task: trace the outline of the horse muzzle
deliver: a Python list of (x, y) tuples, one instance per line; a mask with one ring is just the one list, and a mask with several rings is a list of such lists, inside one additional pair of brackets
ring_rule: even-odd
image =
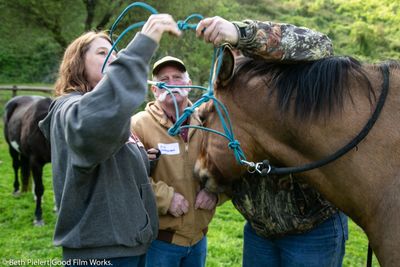
[(198, 158), (195, 164), (194, 171), (195, 177), (199, 180), (201, 185), (202, 185), (209, 191), (215, 193), (221, 193), (225, 191), (225, 187), (219, 183), (217, 179), (218, 175), (214, 175), (206, 165), (206, 161), (202, 158)]

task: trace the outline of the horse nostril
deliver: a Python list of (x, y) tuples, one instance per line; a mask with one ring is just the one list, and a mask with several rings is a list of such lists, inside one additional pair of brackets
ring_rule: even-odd
[(201, 184), (211, 192), (219, 193), (224, 191), (223, 187), (219, 186), (218, 182), (209, 170), (206, 165), (204, 160), (205, 159), (200, 157), (197, 161), (196, 160), (194, 171), (195, 177), (199, 180)]
[(203, 158), (200, 157), (196, 160), (194, 168), (195, 173), (199, 174), (201, 170), (201, 168), (202, 170), (204, 165), (203, 161), (204, 162)]
[(208, 180), (209, 176), (208, 170), (204, 167), (204, 161), (200, 158), (198, 159), (197, 160), (195, 164), (194, 171), (194, 173), (196, 178), (199, 179), (200, 182), (204, 184), (207, 180)]

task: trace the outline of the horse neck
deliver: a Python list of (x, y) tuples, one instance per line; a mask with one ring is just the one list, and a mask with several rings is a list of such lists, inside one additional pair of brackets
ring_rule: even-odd
[[(267, 159), (275, 166), (284, 166), (291, 167), (321, 159), (334, 152), (339, 148), (343, 146), (343, 140), (349, 140), (357, 134), (357, 130), (353, 131), (349, 130), (349, 125), (361, 130), (362, 125), (347, 120), (340, 114), (336, 114), (330, 117), (329, 120), (301, 120), (295, 117), (293, 113), (281, 114), (269, 93), (265, 91), (265, 86), (248, 86), (249, 90), (239, 90), (240, 88), (221, 93), (221, 97), (229, 108), (236, 136), (242, 145), (243, 150), (249, 160), (257, 162)], [(312, 184), (329, 194), (335, 186), (331, 183), (326, 175), (319, 170), (307, 174), (307, 180), (311, 180)], [(330, 185), (328, 188), (326, 184)]]
[[(337, 160), (319, 169), (300, 174), (329, 200), (348, 214), (360, 225), (366, 229), (375, 207), (380, 202), (375, 198), (390, 189), (390, 178), (395, 174), (399, 175), (394, 166), (398, 166), (398, 149), (396, 145), (399, 141), (397, 126), (393, 125), (394, 120), (391, 114), (397, 114), (400, 100), (398, 86), (400, 77), (397, 69), (397, 76), (392, 75), (390, 93), (383, 112), (372, 130), (360, 145), (360, 151), (356, 148)], [(304, 121), (298, 119), (291, 113), (280, 115), (275, 112), (276, 108), (264, 103), (268, 108), (261, 120), (257, 123), (258, 127), (263, 127), (264, 135), (254, 136), (263, 148), (264, 155), (274, 160), (276, 165), (293, 167), (325, 158), (340, 149), (357, 135), (369, 119), (375, 107), (375, 101), (370, 102), (363, 88), (353, 79), (348, 86), (352, 87), (351, 98), (347, 97), (344, 102), (343, 111), (335, 113), (325, 119), (312, 119)], [(380, 71), (376, 69), (368, 69), (367, 72), (378, 99), (380, 94), (382, 81)], [(369, 195), (365, 192), (376, 192)], [(391, 136), (391, 140), (387, 139), (387, 135)]]

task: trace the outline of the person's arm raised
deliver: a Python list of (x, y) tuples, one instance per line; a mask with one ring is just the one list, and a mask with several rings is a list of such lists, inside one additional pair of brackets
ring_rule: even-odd
[(66, 125), (65, 128), (67, 140), (73, 153), (73, 163), (84, 168), (92, 167), (107, 159), (124, 145), (130, 134), (130, 118), (136, 109), (144, 100), (147, 93), (147, 80), (150, 60), (157, 48), (162, 35), (166, 32), (176, 35), (181, 35), (177, 25), (170, 15), (158, 14), (150, 17), (143, 27), (141, 32), (137, 34), (127, 47), (120, 52), (115, 60), (107, 66), (105, 75), (92, 91), (84, 95), (76, 101), (62, 107), (62, 119)]
[(240, 50), (245, 56), (256, 58), (262, 58), (269, 61), (278, 61), (282, 60), (289, 61), (306, 61), (315, 60), (333, 55), (333, 48), (331, 40), (325, 35), (310, 29), (289, 24), (269, 22), (262, 22), (251, 20), (246, 20), (242, 22), (230, 22), (220, 17), (215, 17), (202, 20), (198, 25), (196, 32), (198, 37), (202, 38), (207, 42), (213, 43), (215, 46), (227, 43)]

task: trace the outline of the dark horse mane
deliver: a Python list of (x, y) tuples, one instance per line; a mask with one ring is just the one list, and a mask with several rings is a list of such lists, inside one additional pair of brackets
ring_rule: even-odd
[[(276, 92), (278, 106), (282, 114), (293, 110), (296, 117), (305, 120), (305, 119), (322, 117), (327, 118), (334, 112), (342, 110), (345, 95), (348, 95), (352, 101), (350, 89), (348, 85), (350, 75), (356, 79), (365, 90), (366, 94), (370, 100), (376, 97), (369, 79), (366, 72), (359, 61), (351, 57), (331, 57), (309, 62), (284, 63), (280, 62), (276, 63), (267, 62), (243, 57), (237, 61), (234, 78), (231, 82), (236, 86), (242, 86), (252, 77), (262, 77), (266, 86), (273, 88), (270, 93), (271, 95)], [(392, 67), (400, 65), (392, 62), (388, 64)]]

